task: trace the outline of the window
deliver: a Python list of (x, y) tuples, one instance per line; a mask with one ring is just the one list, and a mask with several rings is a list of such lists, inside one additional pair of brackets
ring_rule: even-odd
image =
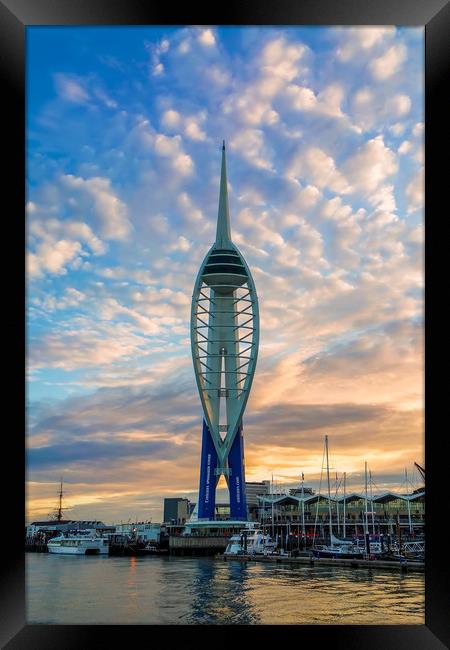
[(234, 264), (208, 264), (204, 270), (204, 274), (217, 273), (231, 273), (241, 275), (246, 275), (245, 269), (242, 265)]

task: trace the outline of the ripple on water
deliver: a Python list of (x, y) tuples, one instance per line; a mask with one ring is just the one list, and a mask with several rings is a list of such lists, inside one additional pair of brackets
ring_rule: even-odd
[(44, 554), (27, 554), (27, 617), (29, 622), (60, 624), (82, 623), (155, 624), (353, 624), (420, 624), (424, 622), (424, 574), (404, 574), (363, 569), (353, 570), (331, 567), (292, 567), (240, 562), (224, 562), (209, 558), (109, 558), (56, 556)]

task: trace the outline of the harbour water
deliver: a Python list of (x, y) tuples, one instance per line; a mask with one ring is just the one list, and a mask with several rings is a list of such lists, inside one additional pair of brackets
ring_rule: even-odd
[(424, 624), (424, 574), (417, 572), (403, 574), (397, 571), (303, 566), (298, 567), (236, 561), (224, 561), (213, 558), (73, 556), (26, 553), (27, 623), (61, 624), (366, 624)]

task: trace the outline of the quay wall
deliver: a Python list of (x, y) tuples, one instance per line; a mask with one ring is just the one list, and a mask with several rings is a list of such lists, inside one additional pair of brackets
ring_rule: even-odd
[(300, 564), (314, 566), (334, 566), (356, 568), (387, 569), (391, 569), (405, 571), (424, 571), (425, 566), (425, 562), (420, 562), (377, 560), (343, 559), (339, 558), (285, 557), (268, 556), (260, 555), (236, 555), (230, 556), (222, 555), (218, 558), (228, 561), (240, 560), (241, 561), (252, 561), (267, 562), (281, 564), (293, 564), (298, 565)]
[(28, 552), (35, 552), (46, 553), (48, 552), (48, 548), (46, 543), (42, 544), (34, 543), (26, 543), (25, 546), (25, 551)]
[(181, 556), (188, 555), (215, 555), (225, 550), (229, 540), (229, 538), (216, 536), (207, 537), (193, 536), (189, 537), (177, 536), (171, 536), (169, 539), (169, 553), (172, 555), (177, 555)]

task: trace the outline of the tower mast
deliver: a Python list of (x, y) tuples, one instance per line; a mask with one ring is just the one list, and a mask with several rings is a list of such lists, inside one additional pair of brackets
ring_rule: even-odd
[(223, 141), (222, 149), (221, 172), (219, 200), (219, 204), (215, 243), (217, 249), (228, 249), (231, 242), (231, 233), (229, 209), (228, 194), (228, 188), (226, 162), (225, 141)]

